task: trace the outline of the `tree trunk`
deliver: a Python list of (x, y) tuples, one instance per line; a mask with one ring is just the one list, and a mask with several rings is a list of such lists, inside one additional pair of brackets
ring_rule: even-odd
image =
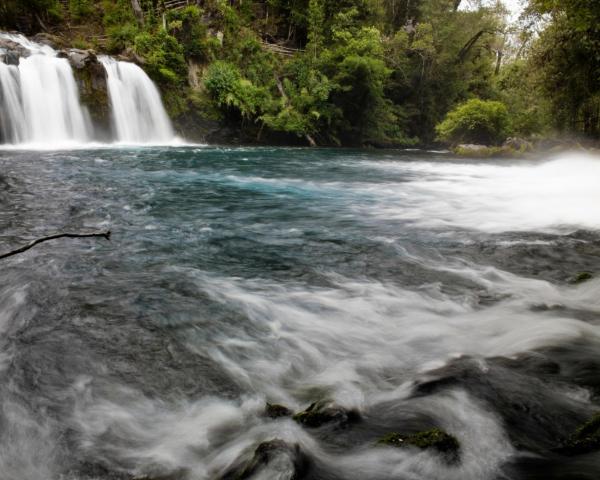
[(502, 50), (498, 50), (497, 53), (496, 65), (495, 70), (495, 76), (498, 76), (500, 72), (503, 56), (503, 52)]
[(139, 0), (131, 0), (131, 3), (134, 13), (139, 25), (142, 26), (144, 25), (144, 18), (143, 11), (139, 3)]

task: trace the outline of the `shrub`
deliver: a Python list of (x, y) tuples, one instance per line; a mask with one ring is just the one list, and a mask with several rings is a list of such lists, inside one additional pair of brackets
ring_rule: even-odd
[(438, 139), (445, 142), (457, 144), (462, 143), (473, 143), (489, 145), (501, 144), (507, 137), (509, 133), (509, 116), (507, 108), (503, 103), (495, 101), (486, 101), (478, 99), (472, 99), (458, 106), (447, 114), (446, 118), (436, 128)]
[(169, 32), (178, 39), (184, 48), (184, 53), (186, 58), (193, 58), (197, 60), (210, 60), (209, 47), (207, 44), (207, 27), (201, 22), (202, 10), (196, 6), (189, 6), (179, 10), (172, 10), (167, 13), (167, 19)]
[(92, 15), (93, 11), (93, 3), (89, 0), (70, 0), (69, 5), (69, 10), (71, 15), (74, 20), (78, 21), (83, 19)]
[(187, 77), (187, 68), (183, 53), (183, 48), (174, 37), (168, 35), (166, 31), (161, 30), (154, 34), (145, 32), (140, 34), (135, 37), (135, 49), (136, 53), (142, 56), (146, 61), (145, 68), (147, 72), (153, 79), (162, 84), (183, 85)]
[(271, 101), (270, 97), (267, 91), (263, 88), (258, 87), (248, 80), (242, 77), (236, 66), (230, 63), (222, 61), (216, 61), (210, 65), (205, 75), (204, 84), (208, 92), (220, 107), (224, 107), (236, 110), (240, 113), (243, 118), (252, 118), (259, 114)]
[(107, 46), (107, 50), (111, 53), (118, 53), (126, 49), (128, 46), (133, 45), (135, 38), (138, 33), (138, 28), (133, 24), (126, 24), (121, 26), (112, 26), (107, 28), (108, 41)]

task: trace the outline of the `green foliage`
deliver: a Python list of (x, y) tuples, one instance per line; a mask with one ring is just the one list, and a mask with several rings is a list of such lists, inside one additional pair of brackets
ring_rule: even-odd
[(500, 73), (495, 82), (499, 99), (507, 106), (511, 119), (512, 133), (521, 137), (528, 137), (543, 133), (552, 120), (549, 111), (549, 105), (536, 87), (538, 80), (536, 71), (529, 69), (526, 61), (518, 60), (505, 66)]
[(268, 127), (276, 131), (281, 131), (294, 134), (298, 136), (317, 134), (321, 130), (326, 130), (331, 120), (334, 116), (335, 111), (332, 105), (328, 102), (332, 86), (327, 77), (308, 67), (306, 63), (296, 60), (288, 71), (295, 80), (285, 79), (282, 86), (287, 98), (281, 100), (279, 109), (273, 112), (265, 114), (261, 118)]
[(529, 69), (538, 72), (537, 90), (549, 102), (554, 126), (558, 129), (582, 133), (595, 138), (600, 137), (600, 10), (596, 2), (590, 2), (579, 0), (530, 0), (529, 12), (533, 14), (547, 14), (549, 20), (529, 54)]
[(93, 14), (94, 10), (92, 0), (69, 0), (69, 11), (73, 19), (78, 21), (83, 19)]
[(137, 35), (134, 41), (134, 48), (136, 53), (145, 59), (145, 69), (153, 79), (162, 84), (176, 86), (184, 86), (187, 76), (187, 69), (184, 57), (184, 50), (182, 45), (165, 31), (161, 29), (157, 32), (153, 34), (145, 32)]
[(108, 38), (107, 49), (110, 53), (118, 53), (126, 49), (128, 46), (133, 45), (135, 38), (139, 31), (135, 24), (127, 24), (120, 26), (112, 26), (107, 28), (107, 34)]
[(182, 9), (169, 11), (166, 17), (169, 32), (183, 45), (185, 58), (191, 58), (195, 60), (211, 60), (211, 48), (207, 41), (207, 28), (201, 21), (202, 10), (196, 6), (189, 6)]
[[(149, 75), (157, 82), (173, 115), (222, 117), (232, 126), (253, 134), (262, 129), (316, 139), (318, 143), (357, 145), (407, 145), (432, 142), (435, 138), (496, 143), (508, 132), (508, 122), (479, 107), (460, 120), (450, 109), (473, 98), (505, 104), (512, 132), (522, 137), (545, 135), (553, 128), (600, 137), (600, 11), (594, 3), (581, 0), (529, 0), (529, 22), (539, 26), (539, 38), (522, 30), (522, 37), (532, 39), (516, 52), (509, 40), (504, 11), (499, 3), (474, 1), (467, 10), (458, 10), (456, 0), (277, 0), (233, 2), (226, 0), (209, 0), (163, 13), (163, 0), (138, 0), (143, 11), (143, 23), (134, 16), (131, 0), (68, 0), (68, 11), (56, 0), (0, 0), (0, 22), (6, 29), (23, 28), (32, 34), (40, 30), (40, 21), (53, 27), (61, 24), (60, 13), (67, 13), (66, 19), (79, 23), (77, 32), (66, 35), (73, 46), (97, 48), (115, 54), (130, 50), (138, 55)], [(505, 65), (496, 64), (497, 54), (507, 43)]]
[(495, 101), (485, 101), (478, 99), (472, 99), (460, 105), (446, 115), (446, 119), (436, 127), (439, 140), (455, 144), (461, 143), (492, 144), (499, 144), (505, 140), (509, 132), (509, 116), (507, 108), (503, 103)]
[(212, 96), (219, 106), (236, 111), (244, 118), (252, 118), (260, 113), (269, 99), (267, 92), (241, 76), (239, 70), (233, 65), (227, 62), (219, 61), (215, 61), (208, 69), (205, 75), (204, 84), (208, 92)]

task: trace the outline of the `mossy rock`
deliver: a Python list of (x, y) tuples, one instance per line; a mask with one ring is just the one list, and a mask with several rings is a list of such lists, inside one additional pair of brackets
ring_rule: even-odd
[(272, 404), (267, 402), (266, 405), (264, 414), (268, 417), (273, 419), (285, 417), (290, 417), (293, 415), (293, 411), (282, 405), (278, 404)]
[(385, 445), (399, 448), (412, 447), (416, 447), (420, 449), (433, 449), (443, 454), (447, 460), (453, 462), (458, 461), (459, 457), (460, 444), (455, 437), (438, 428), (435, 428), (409, 435), (403, 435), (399, 433), (393, 432), (387, 434), (378, 441), (378, 445)]
[(569, 438), (565, 444), (560, 450), (564, 453), (572, 455), (585, 453), (600, 450), (600, 411), (588, 421), (579, 427)]
[(322, 400), (313, 403), (305, 410), (296, 414), (292, 417), (295, 421), (309, 428), (316, 428), (332, 422), (342, 425), (360, 420), (360, 414), (354, 410), (348, 410), (336, 404), (330, 400)]
[(583, 283), (593, 278), (593, 274), (591, 272), (583, 271), (584, 272), (580, 272), (572, 279), (572, 283), (577, 284)]

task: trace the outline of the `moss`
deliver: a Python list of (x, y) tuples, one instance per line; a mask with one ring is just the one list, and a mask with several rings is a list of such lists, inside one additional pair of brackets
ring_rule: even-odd
[(382, 437), (377, 443), (383, 445), (402, 448), (405, 447), (416, 447), (422, 449), (434, 449), (439, 452), (446, 454), (448, 459), (453, 461), (458, 459), (458, 454), (460, 447), (458, 440), (453, 436), (438, 428), (428, 430), (409, 435), (404, 435), (394, 432), (389, 433)]
[(587, 453), (593, 451), (600, 450), (600, 411), (588, 421), (579, 427), (569, 438), (562, 450), (566, 453), (571, 454), (578, 454)]
[(587, 281), (592, 279), (593, 278), (593, 274), (591, 272), (583, 271), (584, 272), (580, 272), (573, 278), (572, 283), (577, 284), (579, 284)]

